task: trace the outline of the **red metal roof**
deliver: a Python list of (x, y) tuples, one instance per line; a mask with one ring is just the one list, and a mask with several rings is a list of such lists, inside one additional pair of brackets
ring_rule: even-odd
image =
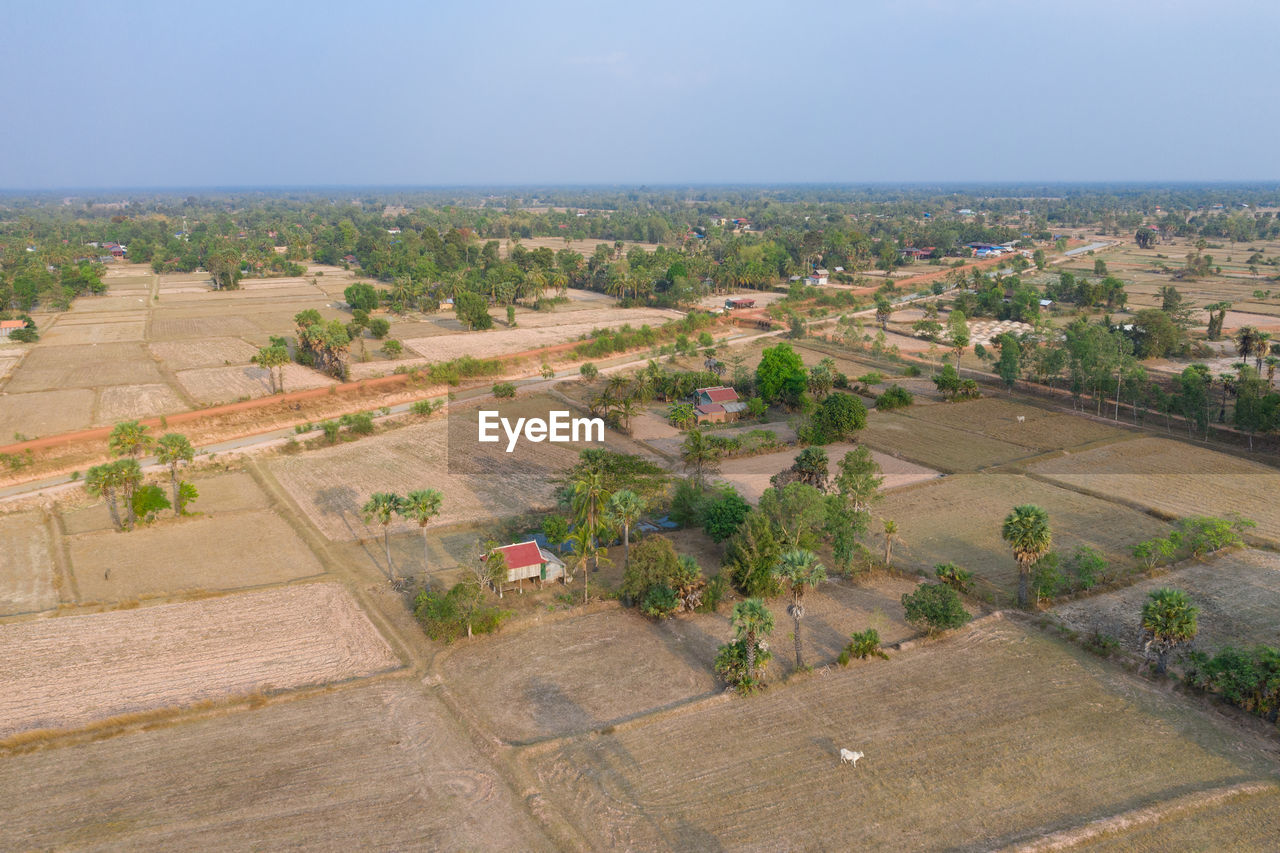
[(20, 320), (4, 320), (0, 322), (0, 328), (5, 329), (13, 329), (25, 327), (25, 323)]
[(722, 413), (726, 411), (724, 406), (716, 403), (712, 403), (708, 404), (700, 405), (695, 408), (696, 413), (705, 414)]
[(698, 389), (698, 394), (705, 394), (712, 403), (719, 403), (736, 402), (738, 399), (737, 391), (730, 387), (721, 386), (715, 387)]
[(504, 553), (509, 571), (529, 566), (538, 565), (545, 561), (535, 540), (500, 547), (494, 550)]

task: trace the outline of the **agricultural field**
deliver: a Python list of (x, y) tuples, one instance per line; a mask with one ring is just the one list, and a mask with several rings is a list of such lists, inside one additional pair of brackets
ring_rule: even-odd
[(53, 609), (59, 602), (56, 580), (57, 573), (53, 558), (51, 538), (42, 513), (31, 511), (0, 516), (0, 616), (37, 612)]
[[(796, 447), (781, 452), (727, 460), (719, 462), (719, 472), (710, 477), (714, 480), (727, 483), (735, 487), (744, 498), (754, 503), (770, 484), (770, 478), (791, 466), (800, 450)], [(940, 476), (940, 472), (873, 450), (871, 455), (881, 467), (884, 479), (882, 490), (924, 482)], [(858, 446), (852, 443), (840, 443), (824, 447), (828, 455), (829, 469), (833, 478), (838, 474), (838, 462)]]
[(20, 434), (33, 437), (77, 429), (89, 425), (93, 419), (96, 396), (94, 390), (73, 388), (62, 390), (52, 390), (18, 394), (6, 393), (0, 396), (0, 434), (6, 442)]
[(0, 823), (0, 847), (7, 849), (109, 847), (120, 849), (198, 848), (255, 848), (268, 838), (270, 848), (556, 850), (491, 763), (475, 747), (442, 704), (415, 681), (398, 679), (297, 698), (100, 741), (7, 756), (0, 763), (0, 789), (7, 791), (5, 820)]
[(904, 416), (1036, 450), (1045, 451), (1072, 448), (1099, 441), (1128, 439), (1133, 433), (1084, 417), (1049, 411), (1038, 407), (996, 398), (984, 398), (976, 400), (962, 401), (932, 407), (910, 408), (902, 412)]
[(0, 738), (31, 730), (79, 728), (122, 715), (185, 706), (251, 694), (341, 681), (396, 668), (400, 662), (343, 586), (330, 583), (317, 583), (195, 601), (13, 623), (0, 628)]
[(1280, 470), (1186, 443), (1151, 436), (1038, 462), (1031, 467), (1032, 472), (1065, 485), (1145, 507), (1171, 516), (1210, 515), (1225, 517), (1235, 513), (1258, 524), (1249, 534), (1274, 544), (1280, 544), (1280, 502), (1268, 498), (1280, 492)]
[(119, 385), (102, 388), (98, 393), (94, 423), (98, 425), (110, 425), (123, 420), (143, 418), (185, 410), (189, 407), (179, 393), (166, 384), (147, 384), (143, 385)]
[(1185, 590), (1200, 610), (1195, 648), (1211, 652), (1225, 645), (1244, 647), (1263, 644), (1280, 647), (1280, 555), (1270, 551), (1242, 550), (1217, 555), (1202, 561), (1188, 561), (1171, 570), (1121, 589), (1060, 605), (1053, 610), (1066, 624), (1085, 634), (1096, 632), (1113, 635), (1127, 650), (1139, 652), (1138, 629), (1142, 605), (1151, 591), (1165, 586)]
[(1000, 525), (1014, 505), (1037, 504), (1048, 511), (1055, 550), (1065, 555), (1084, 544), (1100, 550), (1115, 567), (1132, 566), (1131, 547), (1141, 541), (1167, 534), (1170, 526), (1142, 512), (1020, 475), (997, 473), (953, 475), (936, 482), (891, 492), (878, 504), (877, 515), (897, 521), (901, 543), (894, 546), (894, 562), (932, 576), (934, 565), (951, 561), (971, 571), (1007, 593), (1016, 591), (1018, 580), (1017, 568), (1009, 548), (1000, 537)]
[[(248, 398), (267, 396), (271, 393), (271, 382), (268, 369), (246, 364), (223, 367), (196, 368), (179, 372), (176, 378), (183, 389), (194, 399), (203, 404), (225, 403)], [(328, 386), (337, 384), (336, 380), (317, 371), (291, 362), (283, 367), (283, 383), (286, 391), (295, 391)]]
[[(687, 850), (730, 848), (822, 848), (852, 838), (870, 850), (994, 849), (1185, 795), (1248, 780), (1273, 784), (1277, 754), (1255, 738), (1243, 749), (1239, 734), (1219, 728), (1186, 699), (1116, 673), (1101, 662), (1016, 622), (986, 620), (941, 641), (919, 645), (892, 657), (817, 673), (747, 700), (724, 695), (598, 733), (583, 734), (523, 749), (517, 756), (548, 797), (571, 818), (592, 848), (657, 848)], [(855, 770), (838, 762), (841, 747), (866, 753)]]
[(16, 369), (4, 389), (9, 394), (41, 391), (162, 382), (162, 377), (155, 362), (140, 343), (103, 343), (94, 345), (54, 346), (36, 345)]
[(1040, 455), (1040, 451), (982, 434), (954, 428), (905, 414), (873, 412), (868, 415), (866, 428), (858, 434), (858, 441), (873, 449), (945, 473), (974, 471)]
[[(494, 735), (509, 742), (529, 742), (590, 731), (642, 713), (676, 706), (723, 691), (712, 670), (717, 648), (732, 636), (727, 605), (716, 614), (696, 614), (655, 622), (632, 611), (611, 610), (572, 617), (504, 633), (484, 643), (459, 645), (439, 661), (440, 673), (461, 701), (480, 715)], [(808, 664), (820, 666), (832, 663), (855, 631), (877, 626), (885, 645), (915, 637), (915, 630), (903, 621), (900, 596), (916, 587), (910, 580), (879, 576), (857, 586), (844, 581), (831, 582), (806, 596), (802, 635)], [(782, 598), (768, 602), (777, 623), (768, 677), (777, 680), (795, 667), (790, 618)]]

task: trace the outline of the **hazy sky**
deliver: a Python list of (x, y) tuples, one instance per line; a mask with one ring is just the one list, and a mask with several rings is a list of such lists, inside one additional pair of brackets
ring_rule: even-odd
[(5, 3), (0, 188), (369, 185), (1077, 180), (1237, 180), (1280, 179), (1280, 1), (1031, 0), (784, 2), (349, 2), (132, 2), (113, 4), (10, 0)]

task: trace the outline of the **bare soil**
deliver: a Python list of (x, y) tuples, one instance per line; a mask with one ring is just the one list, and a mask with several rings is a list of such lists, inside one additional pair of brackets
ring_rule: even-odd
[(59, 599), (55, 583), (55, 568), (51, 551), (50, 536), (41, 512), (24, 512), (0, 517), (0, 616), (43, 611), (56, 607)]

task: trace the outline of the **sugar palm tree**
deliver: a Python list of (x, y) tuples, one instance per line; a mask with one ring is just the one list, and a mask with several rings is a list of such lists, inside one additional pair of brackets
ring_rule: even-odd
[(623, 489), (616, 492), (609, 499), (608, 513), (615, 525), (620, 526), (623, 531), (624, 560), (623, 565), (625, 569), (629, 563), (629, 534), (631, 529), (639, 520), (645, 510), (645, 502), (635, 491)]
[(397, 513), (418, 523), (423, 537), (424, 573), (426, 572), (429, 560), (428, 542), (426, 531), (427, 524), (440, 513), (443, 497), (441, 491), (434, 489), (410, 491), (396, 507)]
[(784, 586), (789, 589), (792, 599), (787, 611), (794, 621), (794, 633), (796, 660), (796, 669), (803, 669), (801, 632), (801, 620), (804, 615), (803, 595), (809, 587), (815, 587), (827, 578), (826, 570), (813, 552), (801, 548), (783, 553), (779, 564), (773, 569), (773, 573)]
[(1198, 608), (1192, 604), (1186, 592), (1170, 588), (1161, 588), (1151, 592), (1142, 609), (1141, 626), (1146, 641), (1144, 648), (1149, 653), (1155, 651), (1158, 673), (1165, 674), (1167, 667), (1168, 657), (1175, 646), (1192, 641), (1198, 632), (1197, 620)]
[(134, 494), (143, 481), (143, 476), (139, 462), (132, 458), (125, 458), (111, 463), (112, 471), (111, 475), (119, 489), (125, 509), (124, 529), (132, 530), (136, 523), (136, 513), (133, 500)]
[(702, 430), (695, 426), (689, 429), (681, 446), (681, 459), (685, 468), (693, 473), (694, 480), (699, 484), (703, 483), (705, 474), (714, 468), (719, 455), (710, 440)]
[(1010, 545), (1019, 568), (1018, 602), (1020, 607), (1026, 607), (1028, 603), (1031, 567), (1049, 551), (1052, 545), (1052, 536), (1047, 512), (1041, 507), (1034, 505), (1016, 505), (1003, 522), (1001, 534), (1004, 541)]
[(392, 562), (389, 541), (389, 526), (398, 512), (403, 499), (399, 495), (392, 493), (374, 493), (362, 508), (362, 514), (366, 523), (376, 522), (383, 527), (384, 537), (384, 546), (390, 577), (393, 582), (398, 579)]
[(891, 566), (891, 556), (893, 543), (897, 537), (898, 527), (896, 521), (888, 519), (883, 520), (884, 546), (884, 562), (886, 567)]
[(137, 419), (116, 424), (109, 435), (109, 448), (114, 456), (137, 458), (141, 457), (150, 446), (152, 441), (147, 434), (147, 427), (142, 425)]
[(761, 598), (750, 598), (736, 604), (733, 611), (732, 618), (736, 639), (742, 642), (747, 676), (750, 680), (755, 681), (757, 661), (760, 656), (763, 639), (774, 630), (774, 616)]
[(122, 530), (123, 526), (117, 501), (117, 495), (119, 487), (119, 480), (113, 462), (90, 467), (84, 481), (85, 490), (92, 496), (105, 498), (111, 520), (116, 530)]
[(171, 477), (172, 497), (172, 506), (176, 517), (180, 514), (178, 467), (181, 463), (189, 463), (193, 460), (195, 451), (189, 440), (183, 434), (173, 433), (167, 433), (159, 438), (156, 443), (156, 456), (158, 462), (169, 467)]

